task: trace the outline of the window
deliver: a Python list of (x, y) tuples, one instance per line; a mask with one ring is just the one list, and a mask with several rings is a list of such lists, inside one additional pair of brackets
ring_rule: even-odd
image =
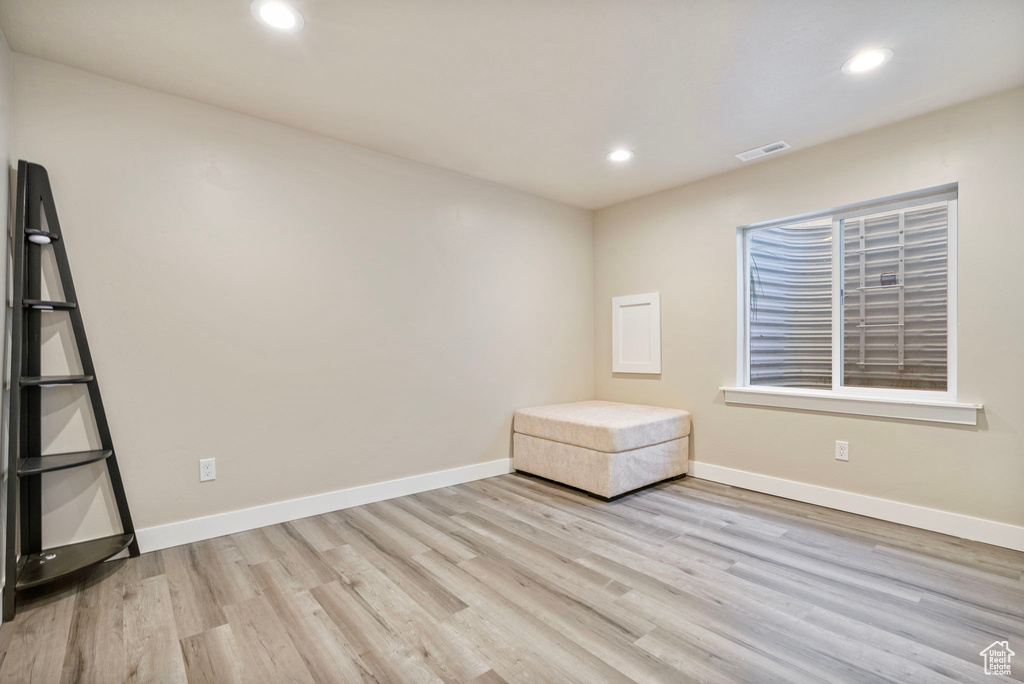
[(738, 373), (742, 387), (733, 389), (733, 402), (741, 389), (809, 396), (938, 402), (955, 402), (957, 186), (949, 185), (798, 217), (739, 228), (740, 341)]
[(782, 225), (749, 231), (746, 241), (748, 284), (749, 385), (830, 389), (832, 385), (832, 319), (831, 302), (833, 286), (832, 251), (832, 220), (824, 220)]
[(938, 202), (840, 219), (843, 267), (842, 280), (842, 340), (843, 386), (904, 389), (946, 392), (948, 387), (949, 335), (948, 275), (949, 269), (949, 213), (955, 200)]

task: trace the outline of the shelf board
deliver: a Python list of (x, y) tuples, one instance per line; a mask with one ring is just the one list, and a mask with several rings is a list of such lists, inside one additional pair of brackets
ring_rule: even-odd
[(20, 591), (50, 582), (110, 558), (129, 546), (134, 538), (134, 534), (121, 534), (44, 550), (39, 553), (29, 555), (23, 558), (23, 566), (16, 583), (16, 590)]
[(97, 450), (52, 454), (39, 457), (22, 459), (18, 466), (18, 475), (23, 476), (55, 471), (79, 466), (104, 460), (112, 455), (114, 451), (109, 450)]
[(26, 239), (27, 238), (34, 235), (44, 236), (50, 239), (51, 242), (56, 241), (60, 239), (57, 234), (41, 230), (27, 229), (25, 232)]
[(23, 300), (23, 308), (29, 308), (39, 310), (67, 310), (76, 308), (77, 304), (73, 302), (54, 301), (46, 300)]
[(95, 377), (91, 375), (69, 375), (67, 376), (23, 376), (20, 381), (21, 387), (77, 384), (81, 384), (91, 382)]

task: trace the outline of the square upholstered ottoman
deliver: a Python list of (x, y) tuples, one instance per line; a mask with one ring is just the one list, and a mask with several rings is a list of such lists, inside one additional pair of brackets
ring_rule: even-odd
[(523, 409), (516, 412), (514, 419), (513, 462), (515, 470), (549, 479), (581, 489), (600, 497), (609, 499), (656, 482), (686, 474), (688, 466), (688, 437), (690, 430), (690, 414), (683, 410), (601, 401), (580, 402)]

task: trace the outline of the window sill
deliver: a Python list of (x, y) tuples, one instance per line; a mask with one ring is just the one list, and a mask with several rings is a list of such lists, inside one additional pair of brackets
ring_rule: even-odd
[(872, 397), (836, 394), (829, 391), (786, 388), (746, 387), (722, 387), (726, 403), (787, 408), (802, 410), (870, 416), (966, 425), (977, 425), (977, 412), (983, 408), (981, 404), (970, 404), (953, 402), (884, 397)]

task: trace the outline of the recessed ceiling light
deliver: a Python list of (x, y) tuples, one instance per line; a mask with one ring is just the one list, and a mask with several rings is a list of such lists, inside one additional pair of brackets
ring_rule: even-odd
[(634, 158), (634, 151), (619, 148), (607, 154), (607, 159), (616, 162), (624, 162)]
[(266, 25), (283, 32), (296, 32), (302, 29), (304, 25), (304, 20), (301, 14), (292, 6), (278, 0), (253, 0), (250, 7), (253, 16)]
[(892, 59), (894, 53), (891, 49), (883, 48), (881, 49), (874, 49), (863, 52), (846, 61), (842, 67), (843, 73), (854, 74), (866, 72), (874, 69), (886, 63)]

